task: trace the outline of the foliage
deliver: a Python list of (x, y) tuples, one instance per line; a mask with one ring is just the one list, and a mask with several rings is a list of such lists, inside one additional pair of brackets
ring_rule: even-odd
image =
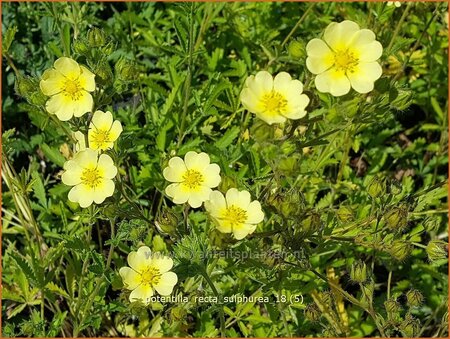
[[(3, 336), (201, 337), (404, 336), (446, 336), (448, 327), (447, 300), (448, 283), (447, 230), (448, 111), (447, 88), (448, 7), (446, 3), (407, 3), (398, 8), (382, 2), (356, 3), (167, 3), (24, 2), (3, 4), (2, 202), (2, 315)], [(95, 107), (112, 112), (125, 128), (114, 148), (108, 152), (118, 168), (115, 194), (102, 204), (83, 209), (66, 199), (69, 188), (61, 182), (62, 165), (74, 155), (71, 131), (87, 129), (88, 115), (64, 123), (44, 111), (46, 98), (39, 90), (40, 76), (60, 56), (69, 56), (88, 66), (96, 76)], [(172, 203), (164, 193), (166, 185), (162, 172), (171, 156), (184, 156), (189, 151), (206, 152), (221, 169), (222, 181), (219, 188), (223, 193), (232, 187), (248, 190), (260, 202), (267, 217), (253, 235), (239, 241), (217, 231), (202, 207), (194, 210)], [(305, 46), (332, 21), (352, 20), (374, 31), (383, 46), (383, 74), (370, 94), (351, 93), (337, 98), (318, 92), (305, 65)], [(275, 74), (284, 70), (302, 82), (311, 101), (306, 118), (269, 126), (242, 108), (238, 97), (247, 76), (263, 69)], [(178, 280), (172, 297), (188, 299), (153, 303), (146, 307), (129, 301), (118, 272), (126, 263), (126, 255), (143, 244), (173, 257)]]

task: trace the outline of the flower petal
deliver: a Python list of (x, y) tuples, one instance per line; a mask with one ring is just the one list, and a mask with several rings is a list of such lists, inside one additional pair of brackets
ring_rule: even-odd
[(188, 200), (188, 204), (193, 208), (197, 208), (201, 206), (203, 202), (207, 201), (212, 191), (209, 187), (205, 186), (201, 186), (198, 190), (190, 192)]
[(62, 121), (66, 121), (70, 120), (73, 116), (73, 110), (67, 106), (71, 104), (71, 100), (61, 93), (54, 95), (46, 102), (46, 109), (48, 113), (57, 115), (58, 119)]
[(158, 284), (154, 285), (154, 287), (159, 294), (163, 296), (166, 296), (171, 294), (173, 290), (174, 287), (178, 281), (177, 275), (173, 272), (167, 272), (162, 275)]
[(334, 54), (322, 39), (313, 39), (307, 44), (306, 49), (308, 57), (306, 60), (306, 65), (309, 71), (314, 74), (319, 74), (329, 69), (333, 65), (334, 61)]
[(247, 223), (252, 224), (257, 224), (263, 221), (264, 219), (264, 214), (262, 210), (261, 205), (259, 201), (256, 200), (251, 202), (247, 208), (246, 213), (247, 211)]
[(242, 191), (238, 191), (238, 190), (234, 188), (227, 190), (226, 196), (227, 206), (235, 205), (245, 210), (246, 210), (251, 200), (251, 196), (249, 192), (244, 190)]
[(280, 72), (275, 76), (273, 84), (273, 89), (278, 92), (282, 92), (280, 93), (283, 94), (289, 90), (292, 86), (296, 86), (299, 90), (300, 94), (303, 90), (303, 86), (302, 83), (298, 80), (292, 80), (292, 79), (289, 73), (285, 72)]
[(54, 68), (65, 76), (73, 78), (79, 76), (81, 71), (79, 64), (74, 60), (70, 58), (66, 57), (61, 57), (54, 62)]
[(132, 269), (128, 267), (124, 267), (120, 268), (119, 273), (123, 281), (124, 285), (125, 288), (129, 290), (133, 290), (138, 287), (141, 282), (141, 276), (137, 272)]
[(212, 191), (209, 196), (209, 200), (205, 202), (205, 208), (211, 216), (216, 217), (220, 217), (221, 215), (221, 211), (222, 211), (227, 208), (227, 206), (225, 198), (221, 192), (217, 191)]
[(42, 78), (39, 84), (41, 90), (44, 95), (51, 96), (59, 93), (63, 90), (66, 79), (61, 73), (53, 69), (49, 69), (43, 73)]
[(113, 122), (113, 117), (111, 112), (107, 111), (108, 112), (102, 112), (104, 111), (97, 110), (93, 115), (89, 128), (94, 128), (104, 130), (108, 130), (110, 129)]
[(168, 196), (171, 197), (173, 202), (177, 204), (183, 204), (187, 202), (190, 196), (190, 192), (187, 191), (183, 189), (182, 185), (178, 183), (174, 183), (166, 187), (165, 191)]
[(220, 172), (220, 167), (216, 164), (210, 164), (203, 170), (204, 184), (205, 185), (211, 188), (217, 187), (221, 181)]
[(381, 56), (383, 52), (383, 48), (380, 42), (376, 41), (371, 42), (371, 43), (364, 45), (357, 49), (360, 63), (361, 62), (372, 62), (378, 60)]
[(324, 33), (324, 39), (327, 44), (334, 50), (339, 50), (347, 47), (352, 40), (355, 33), (360, 30), (359, 25), (352, 21), (346, 20), (339, 23), (333, 22), (329, 24)]
[(258, 225), (243, 224), (238, 227), (234, 227), (232, 231), (235, 238), (235, 239), (240, 240), (244, 238), (249, 234), (253, 233), (255, 230), (257, 226)]
[(95, 74), (89, 71), (86, 67), (82, 66), (80, 66), (81, 73), (78, 79), (79, 79), (81, 87), (85, 90), (89, 92), (93, 92), (95, 89)]
[(129, 253), (127, 259), (128, 265), (132, 268), (138, 273), (140, 273), (146, 269), (151, 263), (151, 251), (149, 247), (145, 246), (141, 246), (137, 251), (133, 251)]
[(144, 304), (148, 304), (150, 302), (150, 298), (154, 295), (152, 287), (146, 284), (141, 284), (131, 292), (129, 298), (130, 302), (140, 301), (144, 303)]
[(81, 208), (85, 208), (89, 206), (93, 203), (93, 190), (88, 187), (88, 186), (81, 184), (75, 186), (69, 191), (68, 198), (71, 201), (79, 204)]
[(376, 62), (369, 63), (362, 63), (357, 66), (354, 72), (349, 74), (348, 76), (350, 80), (351, 85), (357, 92), (362, 93), (367, 93), (373, 90), (374, 86), (374, 82), (382, 75), (382, 69), (380, 65)]
[(121, 122), (117, 120), (115, 120), (112, 125), (109, 131), (109, 134), (110, 140), (114, 141), (118, 139), (123, 130)]
[(114, 163), (112, 159), (109, 155), (105, 154), (101, 154), (98, 160), (98, 164), (97, 168), (100, 170), (105, 178), (110, 179), (114, 178), (117, 174), (117, 168), (114, 164)]
[(103, 179), (101, 183), (96, 186), (94, 191), (93, 194), (93, 199), (95, 203), (100, 204), (107, 198), (113, 195), (114, 193), (115, 185), (113, 181), (108, 179)]
[(202, 170), (210, 164), (210, 159), (209, 155), (203, 152), (199, 153), (193, 152), (194, 151), (191, 151), (187, 152), (184, 158), (185, 166), (186, 164), (187, 169), (194, 169), (200, 171)]
[(350, 82), (346, 76), (344, 72), (337, 71), (333, 68), (329, 70), (316, 76), (315, 81), (316, 88), (321, 92), (330, 93), (334, 96), (341, 96), (347, 94), (350, 90)]
[(159, 252), (154, 252), (152, 256), (151, 263), (152, 261), (152, 266), (158, 268), (161, 274), (169, 271), (173, 266), (173, 262), (172, 258), (169, 257), (164, 255)]

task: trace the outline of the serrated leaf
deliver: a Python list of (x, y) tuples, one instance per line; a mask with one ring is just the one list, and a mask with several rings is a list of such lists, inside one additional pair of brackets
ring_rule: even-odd
[(61, 167), (63, 167), (64, 164), (66, 160), (59, 151), (54, 148), (52, 148), (45, 143), (41, 144), (41, 148), (45, 156), (52, 162), (57, 165)]
[(13, 26), (8, 28), (3, 38), (2, 45), (2, 52), (3, 54), (7, 53), (17, 32), (17, 27), (15, 26)]
[(33, 181), (33, 186), (32, 184), (34, 194), (38, 200), (41, 205), (45, 208), (47, 208), (47, 201), (46, 197), (45, 188), (40, 176), (37, 172), (32, 172), (31, 177), (32, 175)]
[(61, 296), (67, 299), (69, 299), (70, 298), (67, 292), (62, 288), (57, 285), (53, 282), (49, 282), (45, 287), (47, 289), (52, 292)]
[(240, 127), (236, 126), (232, 128), (227, 130), (223, 136), (218, 140), (215, 142), (214, 146), (216, 147), (220, 150), (222, 150), (229, 146), (238, 136), (240, 132)]

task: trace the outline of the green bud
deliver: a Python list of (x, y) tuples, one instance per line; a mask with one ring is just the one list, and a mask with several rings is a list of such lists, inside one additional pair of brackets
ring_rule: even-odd
[(157, 252), (163, 251), (167, 249), (166, 244), (163, 238), (159, 235), (155, 235), (152, 240), (152, 251)]
[(375, 176), (370, 182), (367, 188), (368, 193), (372, 198), (376, 198), (380, 196), (385, 193), (386, 186), (385, 181), (380, 179), (379, 177)]
[(301, 221), (300, 225), (301, 233), (306, 236), (312, 235), (314, 233), (320, 230), (322, 224), (319, 213), (313, 212), (311, 214), (307, 216)]
[(31, 77), (26, 76), (24, 77), (21, 76), (17, 78), (16, 85), (16, 90), (17, 94), (25, 98), (30, 98), (31, 94), (35, 93), (38, 87), (37, 81)]
[(425, 220), (423, 225), (427, 232), (436, 232), (439, 230), (440, 224), (439, 220), (436, 218), (434, 218), (430, 217)]
[(391, 319), (401, 311), (401, 306), (395, 299), (391, 298), (389, 299), (387, 299), (384, 303), (385, 308), (389, 318)]
[(323, 304), (324, 304), (331, 308), (331, 304), (332, 305), (334, 301), (333, 294), (329, 291), (325, 291), (321, 293), (320, 294), (320, 298)]
[(94, 48), (96, 48), (104, 46), (106, 42), (106, 36), (103, 30), (95, 27), (89, 30), (87, 35), (88, 39), (89, 47)]
[(131, 81), (136, 79), (138, 74), (137, 69), (135, 63), (129, 60), (125, 59), (121, 59), (116, 63), (115, 68), (116, 76), (120, 79), (124, 81)]
[(390, 106), (394, 109), (399, 110), (397, 111), (402, 111), (408, 108), (412, 103), (413, 92), (409, 90), (399, 89), (398, 90), (398, 94), (394, 100), (390, 102)]
[(74, 42), (73, 47), (74, 45), (74, 51), (79, 54), (84, 55), (88, 53), (90, 49), (89, 48), (86, 42), (87, 41), (85, 41), (81, 39), (76, 39)]
[(290, 56), (294, 58), (299, 59), (305, 56), (305, 47), (303, 43), (299, 41), (295, 40), (294, 40), (289, 44), (288, 48), (288, 52)]
[(29, 98), (29, 102), (35, 105), (39, 106), (43, 106), (46, 102), (48, 98), (48, 97), (43, 94), (42, 92), (38, 91), (35, 92), (30, 94)]
[(155, 220), (155, 224), (159, 231), (163, 233), (171, 235), (174, 234), (179, 222), (177, 215), (171, 210), (168, 208), (163, 208), (162, 212), (161, 213), (157, 219)]
[(187, 315), (187, 311), (182, 306), (179, 306), (172, 308), (170, 312), (170, 318), (175, 322), (180, 322), (185, 320)]
[(364, 298), (367, 302), (367, 305), (370, 305), (372, 303), (375, 284), (373, 280), (372, 279), (369, 281), (361, 284), (361, 290)]
[(312, 322), (317, 322), (320, 318), (322, 313), (316, 304), (312, 303), (307, 305), (304, 311), (304, 314), (307, 319)]
[(302, 207), (302, 203), (300, 195), (298, 192), (276, 192), (270, 194), (267, 200), (267, 202), (286, 218), (291, 218), (297, 215), (301, 211)]
[(361, 261), (358, 261), (353, 263), (351, 268), (350, 275), (351, 280), (358, 283), (362, 283), (366, 281), (367, 279), (367, 268), (365, 263)]
[(390, 187), (390, 191), (393, 195), (397, 195), (401, 193), (402, 191), (402, 187), (400, 183), (396, 181), (395, 181), (391, 183)]
[(105, 61), (97, 66), (93, 71), (95, 73), (96, 77), (96, 81), (97, 81), (102, 84), (107, 84), (112, 81), (113, 77), (113, 74), (111, 68), (107, 62)]
[(351, 221), (353, 218), (353, 212), (351, 208), (347, 206), (341, 206), (337, 211), (336, 213), (339, 220), (344, 223), (347, 222)]
[(428, 243), (428, 244), (426, 248), (426, 252), (427, 252), (429, 260), (433, 263), (434, 262), (442, 260), (447, 260), (448, 256), (448, 245), (446, 242), (439, 240), (433, 240)]
[(388, 251), (391, 256), (395, 259), (399, 261), (404, 261), (410, 254), (412, 250), (412, 246), (409, 242), (402, 240), (395, 240), (391, 245)]
[(397, 206), (388, 211), (383, 217), (386, 224), (390, 230), (395, 231), (401, 231), (405, 229), (407, 227), (408, 223), (408, 210), (406, 206), (402, 204), (402, 205)]
[(419, 334), (421, 326), (419, 320), (408, 314), (405, 318), (405, 320), (401, 322), (399, 328), (402, 333), (404, 337), (411, 338), (415, 337)]
[(421, 305), (423, 301), (423, 296), (418, 290), (412, 289), (406, 293), (407, 301), (408, 306), (412, 307), (416, 307)]

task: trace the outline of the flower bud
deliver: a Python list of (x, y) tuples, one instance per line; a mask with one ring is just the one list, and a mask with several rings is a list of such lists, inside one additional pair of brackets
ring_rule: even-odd
[(344, 223), (347, 222), (351, 221), (353, 218), (353, 212), (351, 208), (347, 206), (341, 206), (337, 211), (336, 213), (339, 220)]
[(391, 298), (389, 299), (387, 299), (384, 303), (385, 308), (387, 313), (392, 315), (397, 313), (401, 310), (401, 306), (395, 299)]
[(421, 305), (423, 301), (423, 296), (418, 290), (412, 289), (406, 293), (407, 301), (407, 305), (411, 307), (416, 307)]
[(368, 194), (373, 198), (376, 198), (380, 196), (385, 193), (386, 186), (384, 180), (382, 180), (376, 176), (375, 175), (368, 185), (367, 190)]
[(288, 48), (288, 52), (290, 56), (294, 58), (299, 59), (305, 56), (305, 47), (303, 43), (297, 40), (293, 40), (289, 45)]
[(399, 111), (403, 111), (407, 109), (412, 103), (413, 92), (409, 90), (399, 89), (398, 88), (398, 93), (395, 99), (390, 102), (390, 106), (394, 109)]
[(304, 312), (305, 317), (312, 322), (317, 322), (320, 318), (322, 313), (316, 304), (312, 303), (310, 304), (308, 304), (305, 309)]
[(386, 224), (390, 230), (395, 231), (402, 231), (407, 227), (408, 221), (408, 210), (406, 206), (404, 205), (400, 205), (393, 208), (386, 213), (383, 217)]
[(37, 88), (38, 88), (37, 83), (33, 78), (27, 76), (23, 77), (24, 76), (20, 76), (17, 78), (16, 85), (16, 90), (17, 94), (25, 98), (29, 98), (31, 94), (35, 93)]
[(170, 235), (174, 234), (179, 222), (177, 215), (174, 212), (168, 208), (164, 208), (158, 217), (155, 221), (155, 224), (159, 231)]
[(300, 230), (303, 235), (308, 236), (320, 230), (321, 226), (321, 221), (320, 216), (317, 212), (312, 212), (312, 213), (302, 220), (300, 224)]
[(350, 275), (351, 280), (358, 283), (362, 283), (366, 281), (367, 279), (367, 268), (365, 263), (361, 261), (358, 261), (353, 263), (351, 268)]
[(428, 232), (436, 232), (439, 230), (440, 224), (439, 220), (435, 218), (430, 217), (425, 220), (423, 225), (424, 225), (425, 230)]
[(433, 240), (428, 243), (428, 244), (426, 248), (426, 252), (427, 252), (429, 260), (433, 263), (434, 262), (442, 260), (447, 260), (448, 256), (448, 245), (446, 242), (439, 240)]
[(375, 286), (373, 279), (369, 280), (371, 281), (367, 281), (361, 284), (361, 288), (362, 294), (364, 298), (367, 302), (367, 305), (370, 305), (372, 303), (374, 290)]
[(74, 45), (74, 51), (79, 54), (84, 55), (86, 55), (89, 51), (90, 50), (86, 42), (82, 39), (76, 39), (74, 42), (73, 47)]
[(29, 98), (29, 102), (35, 105), (39, 106), (43, 106), (46, 102), (48, 98), (48, 97), (43, 94), (42, 92), (38, 91), (35, 92), (30, 94)]
[(102, 47), (106, 42), (106, 36), (103, 30), (95, 27), (91, 29), (90, 29), (87, 34), (89, 46), (92, 48)]
[(391, 256), (395, 259), (399, 261), (403, 261), (409, 256), (412, 249), (412, 245), (408, 242), (403, 240), (395, 240), (391, 245), (388, 251)]
[(125, 59), (121, 59), (116, 63), (115, 68), (116, 76), (120, 79), (124, 81), (131, 81), (136, 79), (138, 74), (136, 66), (132, 61)]
[(420, 324), (419, 320), (413, 317), (409, 314), (405, 317), (405, 320), (401, 322), (399, 328), (402, 333), (404, 337), (411, 338), (415, 337), (419, 334), (420, 330)]
[(95, 73), (96, 77), (96, 81), (97, 81), (101, 84), (107, 84), (112, 81), (113, 77), (112, 71), (111, 68), (107, 62), (104, 62), (100, 64), (92, 71)]

